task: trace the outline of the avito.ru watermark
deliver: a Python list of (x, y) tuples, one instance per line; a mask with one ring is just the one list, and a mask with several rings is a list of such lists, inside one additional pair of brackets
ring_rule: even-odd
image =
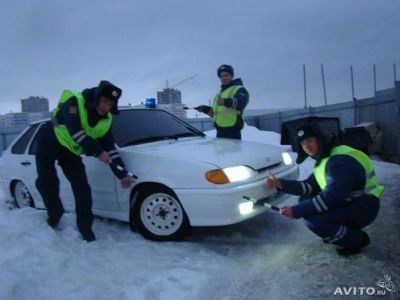
[(384, 275), (384, 279), (379, 280), (376, 284), (379, 288), (371, 287), (337, 287), (334, 292), (333, 294), (334, 296), (338, 295), (342, 296), (351, 295), (357, 295), (364, 296), (362, 295), (377, 296), (381, 296), (386, 295), (386, 291), (392, 293), (396, 292), (396, 288), (394, 283), (389, 275)]

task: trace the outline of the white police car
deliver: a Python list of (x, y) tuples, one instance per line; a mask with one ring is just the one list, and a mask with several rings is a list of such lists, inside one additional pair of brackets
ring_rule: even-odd
[[(173, 240), (181, 238), (187, 233), (191, 226), (214, 226), (232, 224), (251, 218), (265, 211), (263, 202), (280, 203), (285, 197), (266, 187), (264, 183), (269, 169), (277, 178), (298, 178), (298, 166), (291, 161), (290, 156), (279, 147), (259, 143), (228, 139), (209, 138), (190, 125), (163, 110), (153, 109), (127, 109), (120, 111), (120, 116), (114, 117), (113, 130), (117, 145), (127, 169), (137, 175), (138, 179), (131, 189), (122, 189), (109, 167), (100, 162), (96, 158), (83, 155), (87, 173), (93, 196), (93, 211), (95, 215), (126, 221), (138, 229), (144, 237), (156, 240)], [(45, 208), (41, 197), (35, 186), (37, 176), (35, 162), (36, 134), (43, 121), (28, 126), (0, 157), (0, 183), (8, 199), (13, 200), (18, 207), (30, 207)], [(74, 211), (74, 199), (69, 182), (64, 176), (59, 166), (56, 166), (60, 180), (60, 196), (66, 209)]]

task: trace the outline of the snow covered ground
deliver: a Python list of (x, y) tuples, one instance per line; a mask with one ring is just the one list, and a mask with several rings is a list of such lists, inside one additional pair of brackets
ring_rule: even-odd
[[(349, 258), (337, 257), (333, 246), (324, 244), (304, 227), (301, 220), (290, 220), (272, 211), (240, 224), (214, 228), (196, 228), (188, 238), (181, 242), (154, 242), (143, 239), (139, 234), (131, 232), (128, 224), (115, 221), (96, 219), (94, 227), (98, 240), (92, 243), (83, 242), (75, 228), (75, 214), (65, 214), (61, 222), (62, 230), (53, 232), (45, 223), (46, 211), (33, 209), (9, 210), (5, 201), (0, 201), (0, 299), (199, 299), (333, 299), (360, 299), (360, 290), (370, 287), (383, 292), (375, 283), (389, 275), (396, 288), (395, 292), (386, 292), (386, 296), (363, 296), (372, 299), (400, 299), (400, 188), (399, 184), (400, 166), (374, 160), (378, 177), (386, 189), (381, 200), (381, 211), (376, 221), (366, 229), (372, 240), (372, 245), (359, 255)], [(279, 135), (271, 132), (260, 132), (256, 128), (247, 126), (243, 132), (243, 139), (279, 144)], [(340, 296), (337, 287), (357, 288), (357, 295)], [(301, 167), (301, 176), (305, 178), (312, 170), (312, 160), (307, 160)], [(288, 202), (296, 201), (293, 196)]]

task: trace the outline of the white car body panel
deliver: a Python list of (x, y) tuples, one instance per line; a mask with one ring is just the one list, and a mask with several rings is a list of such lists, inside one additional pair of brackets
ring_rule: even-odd
[[(259, 143), (236, 140), (204, 137), (189, 137), (160, 141), (119, 148), (120, 153), (127, 169), (139, 177), (134, 186), (144, 183), (158, 183), (166, 186), (175, 192), (185, 211), (192, 226), (216, 226), (236, 223), (252, 217), (263, 212), (267, 209), (262, 206), (255, 208), (250, 214), (240, 215), (238, 207), (239, 203), (243, 202), (243, 196), (259, 199), (273, 195), (277, 191), (266, 188), (265, 181), (267, 174), (267, 166), (272, 166), (273, 173), (279, 178), (297, 179), (298, 175), (298, 166), (294, 164), (286, 165), (282, 164), (282, 156), (283, 148)], [(131, 189), (122, 189), (118, 180), (107, 165), (101, 163), (98, 159), (82, 155), (93, 194), (93, 212), (97, 215), (125, 221), (129, 221), (131, 202)], [(11, 154), (12, 144), (3, 154), (0, 160), (0, 184), (7, 197), (11, 199), (10, 184), (13, 179), (23, 181), (28, 188), (34, 200), (36, 207), (40, 208), (44, 207), (41, 197), (35, 186), (35, 181), (37, 177), (34, 155), (27, 154), (29, 146), (24, 154)], [(207, 181), (204, 174), (209, 170), (244, 165), (257, 171), (255, 176), (245, 181), (225, 184), (214, 184)], [(60, 196), (66, 209), (74, 210), (74, 199), (69, 181), (65, 177), (58, 165), (57, 170), (60, 181)], [(280, 196), (274, 200), (274, 204), (282, 202), (286, 196)], [(29, 165), (21, 165), (22, 162), (29, 162)]]

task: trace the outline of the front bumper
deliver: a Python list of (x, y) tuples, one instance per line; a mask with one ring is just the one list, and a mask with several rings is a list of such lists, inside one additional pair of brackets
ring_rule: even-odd
[[(176, 189), (174, 190), (182, 204), (188, 216), (191, 226), (216, 226), (234, 224), (251, 218), (262, 213), (268, 209), (264, 204), (266, 202), (274, 205), (278, 205), (287, 199), (289, 195), (280, 194), (274, 189), (267, 188), (265, 184), (265, 179), (242, 185), (223, 189)], [(274, 174), (277, 178), (293, 179), (297, 179), (298, 175), (298, 166), (296, 165), (278, 174)], [(250, 211), (244, 214), (239, 210), (239, 205), (250, 200), (247, 199), (250, 198), (255, 202)]]

